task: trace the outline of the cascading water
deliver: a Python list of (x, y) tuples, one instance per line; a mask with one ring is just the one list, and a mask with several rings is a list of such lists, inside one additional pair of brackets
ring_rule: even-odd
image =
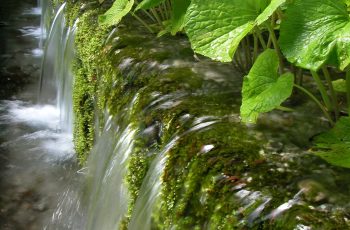
[[(72, 68), (74, 57), (74, 35), (76, 28), (76, 24), (67, 28), (64, 16), (64, 12), (65, 4), (62, 4), (58, 9), (54, 18), (45, 42), (45, 48), (42, 69), (40, 84), (39, 101), (43, 103), (52, 103), (56, 102), (57, 107), (60, 112), (60, 128), (69, 133), (72, 133), (73, 120), (72, 99), (72, 91), (73, 81)], [(45, 26), (42, 26), (42, 30), (44, 30)]]
[[(1, 161), (0, 168), (2, 176), (0, 180), (1, 193), (0, 198), (1, 211), (0, 216), (0, 229), (23, 229), (28, 230), (41, 229), (51, 216), (60, 194), (66, 186), (66, 182), (73, 171), (76, 171), (76, 166), (71, 133), (68, 134), (70, 125), (61, 128), (59, 108), (52, 103), (48, 104), (44, 103), (36, 104), (38, 91), (42, 45), (44, 39), (41, 35), (45, 30), (44, 21), (48, 21), (48, 16), (42, 15), (43, 20), (39, 26), (40, 7), (46, 7), (49, 1), (40, 1), (40, 6), (36, 6), (30, 1), (4, 1), (1, 5), (5, 8), (5, 12), (9, 12), (6, 18), (9, 22), (7, 27), (1, 31), (2, 43), (6, 49), (6, 53), (1, 53), (1, 58), (6, 57), (1, 63), (1, 78), (4, 70), (9, 74), (8, 79), (17, 77), (16, 88), (21, 91), (7, 92), (6, 100), (0, 100), (0, 155)], [(44, 14), (50, 14), (50, 9), (46, 9)], [(1, 85), (1, 89), (6, 89), (6, 85)], [(28, 84), (21, 84), (21, 80)], [(56, 90), (49, 95), (56, 94)]]
[[(276, 120), (276, 130), (286, 126), (291, 130), (286, 130), (287, 135), (277, 134), (265, 127), (246, 127), (239, 124), (238, 111), (241, 76), (232, 72), (232, 66), (206, 61), (196, 61), (188, 50), (189, 44), (181, 38), (161, 38), (155, 42), (153, 37), (136, 30), (132, 22), (121, 25), (107, 36), (103, 54), (113, 61), (109, 70), (105, 65), (98, 66), (96, 81), (106, 85), (106, 99), (106, 105), (102, 112), (96, 109), (96, 120), (103, 113), (105, 118), (100, 121), (104, 128), (95, 127), (96, 138), (94, 146), (83, 168), (71, 176), (72, 180), (63, 195), (47, 229), (100, 229), (104, 230), (117, 229), (214, 229), (218, 227), (243, 229), (265, 227), (279, 227), (286, 223), (290, 229), (310, 229), (309, 225), (319, 227), (326, 215), (332, 215), (332, 221), (339, 221), (337, 212), (346, 213), (349, 207), (341, 203), (350, 200), (345, 188), (337, 188), (336, 184), (344, 184), (350, 174), (327, 165), (319, 159), (308, 155), (290, 139), (296, 129), (280, 120), (293, 119), (284, 114), (276, 112), (261, 122), (270, 128), (269, 120)], [(56, 96), (49, 93), (57, 92), (57, 102), (62, 113), (61, 119), (71, 124), (70, 100), (73, 77), (70, 71), (74, 56), (73, 47), (75, 33), (80, 23), (66, 30), (63, 12), (66, 5), (62, 4), (55, 16), (47, 39), (41, 91), (43, 96), (55, 100)], [(296, 113), (292, 115), (300, 120), (291, 123), (316, 124), (314, 118)], [(342, 198), (337, 201), (331, 193)], [(343, 219), (341, 224), (346, 224), (347, 220)], [(119, 72), (113, 72), (117, 67)]]

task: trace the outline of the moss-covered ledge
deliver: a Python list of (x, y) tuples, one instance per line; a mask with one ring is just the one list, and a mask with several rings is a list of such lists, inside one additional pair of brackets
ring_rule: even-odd
[[(101, 6), (97, 1), (69, 0), (66, 7), (67, 24), (72, 26), (78, 17), (78, 29), (76, 35), (76, 50), (74, 94), (74, 143), (81, 165), (85, 162), (94, 142), (94, 136), (101, 131), (106, 113), (131, 125), (133, 129), (137, 130), (125, 180), (128, 185), (130, 196), (128, 212), (121, 224), (121, 229), (127, 228), (135, 209), (142, 185), (152, 163), (161, 152), (176, 138), (176, 143), (166, 153), (164, 167), (160, 179), (162, 185), (151, 215), (151, 229), (294, 229), (298, 226), (324, 227), (329, 230), (331, 226), (341, 226), (344, 230), (350, 226), (346, 218), (350, 210), (342, 204), (345, 200), (334, 200), (329, 191), (336, 194), (342, 193), (336, 185), (348, 180), (349, 174), (338, 175), (339, 169), (324, 166), (324, 162), (317, 158), (306, 154), (300, 147), (294, 146), (286, 135), (278, 134), (273, 136), (273, 140), (265, 139), (272, 136), (269, 130), (262, 132), (257, 129), (240, 125), (238, 115), (240, 99), (241, 75), (235, 72), (230, 64), (215, 63), (204, 59), (200, 61), (195, 60), (187, 39), (181, 36), (174, 37), (166, 36), (159, 38), (149, 33), (131, 18), (127, 17), (115, 28), (101, 27), (97, 22), (98, 15), (103, 13), (113, 1), (105, 1)], [(281, 205), (293, 200), (296, 193), (301, 202), (296, 202), (290, 210), (275, 216), (268, 216)], [(314, 193), (298, 193), (301, 189), (310, 188)], [(328, 210), (321, 210), (318, 202), (327, 204)], [(325, 181), (332, 181), (332, 188), (324, 188)], [(306, 117), (303, 121), (316, 126), (315, 122)], [(289, 127), (286, 123), (277, 124), (274, 128)], [(317, 197), (320, 192), (327, 195), (320, 201)], [(286, 116), (276, 111), (275, 116)], [(99, 128), (94, 125), (98, 119)]]

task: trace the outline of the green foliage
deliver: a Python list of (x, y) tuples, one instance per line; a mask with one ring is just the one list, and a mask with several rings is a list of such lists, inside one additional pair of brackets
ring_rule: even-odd
[(232, 61), (233, 56), (240, 42), (254, 27), (254, 21), (260, 13), (261, 9), (255, 0), (238, 0), (234, 1), (230, 0), (192, 0), (186, 15), (185, 24), (185, 30), (189, 38), (195, 52), (209, 57), (215, 60), (226, 62)]
[(116, 0), (113, 4), (111, 8), (104, 14), (99, 17), (99, 22), (100, 24), (109, 26), (114, 25), (119, 23), (122, 18), (130, 12), (134, 3), (134, 0)]
[(204, 0), (193, 0), (187, 12), (185, 26), (186, 31), (195, 52), (209, 57), (215, 60), (226, 62), (232, 61), (233, 56), (241, 40), (252, 31), (255, 26), (263, 23), (274, 13), (277, 8), (283, 4), (286, 0), (273, 0), (269, 5), (269, 2), (265, 0), (238, 0), (234, 1), (230, 0), (220, 1)]
[(247, 76), (244, 77), (243, 87), (242, 92), (243, 96), (241, 110), (241, 117), (243, 122), (255, 123), (260, 113), (271, 111), (277, 107), (292, 94), (294, 80), (294, 76), (290, 73), (283, 74), (282, 76), (278, 76), (277, 72), (279, 63), (277, 54), (274, 50), (268, 49), (258, 57), (254, 65)]
[(312, 151), (315, 154), (321, 157), (330, 163), (339, 166), (343, 167), (350, 168), (350, 120), (349, 116), (345, 118), (340, 118), (333, 129), (318, 136), (316, 138), (314, 142), (315, 146)]
[(345, 93), (347, 92), (346, 85), (346, 81), (343, 79), (339, 79), (332, 82), (333, 87), (336, 92)]
[(300, 67), (317, 71), (332, 55), (335, 59), (331, 61), (336, 63), (342, 71), (350, 62), (350, 20), (344, 0), (296, 0), (287, 7), (285, 18), (282, 22), (280, 32), (280, 45), (283, 53), (288, 60)]
[(185, 16), (187, 9), (189, 6), (191, 2), (191, 0), (173, 0), (172, 3), (171, 22), (171, 26), (170, 31), (172, 35), (176, 35), (175, 34), (183, 29), (184, 19), (185, 21)]
[(265, 9), (258, 17), (256, 20), (256, 22), (259, 26), (260, 25), (266, 21), (267, 20), (268, 20), (271, 15), (282, 5), (287, 1), (285, 0), (271, 0), (271, 2)]
[(159, 5), (166, 0), (143, 0), (143, 1), (139, 3), (135, 10), (136, 11), (142, 9), (150, 9), (155, 7)]

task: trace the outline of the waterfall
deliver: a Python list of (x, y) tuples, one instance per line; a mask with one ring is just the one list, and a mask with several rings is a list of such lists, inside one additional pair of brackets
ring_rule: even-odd
[(143, 181), (135, 206), (128, 229), (151, 229), (151, 223), (152, 213), (155, 207), (157, 200), (161, 193), (161, 186), (162, 182), (161, 177), (163, 175), (167, 158), (168, 158), (167, 154), (177, 143), (180, 138), (185, 137), (193, 132), (197, 132), (209, 127), (214, 124), (218, 122), (218, 120), (211, 118), (208, 121), (208, 118), (198, 118), (193, 122), (193, 126), (182, 134), (176, 136), (172, 138), (169, 142), (161, 151), (156, 153), (156, 157), (151, 164), (148, 172)]
[[(70, 133), (72, 133), (73, 120), (72, 99), (73, 73), (72, 75), (73, 60), (75, 56), (74, 51), (74, 36), (76, 28), (76, 23), (71, 27), (67, 27), (64, 15), (64, 11), (66, 4), (64, 3), (59, 7), (53, 20), (45, 42), (44, 54), (40, 83), (39, 102), (52, 104), (56, 103), (57, 108), (60, 112), (60, 129)], [(46, 12), (49, 8), (44, 0), (42, 5), (48, 9), (44, 9), (42, 23), (42, 31), (46, 32), (46, 21), (45, 17), (48, 17)]]
[(39, 41), (39, 49), (43, 49), (46, 37), (47, 34), (50, 28), (52, 14), (51, 11), (51, 2), (46, 0), (38, 0), (38, 7), (40, 10), (41, 14), (40, 27), (41, 33), (41, 37)]
[[(155, 38), (136, 30), (134, 25), (125, 23), (117, 27), (109, 34), (99, 34), (95, 37), (87, 19), (97, 11), (87, 9), (98, 4), (83, 4), (79, 25), (77, 18), (73, 26), (68, 27), (64, 15), (66, 4), (62, 4), (57, 10), (50, 27), (46, 41), (40, 88), (40, 101), (56, 105), (60, 112), (61, 128), (65, 131), (72, 133), (73, 116), (72, 107), (72, 86), (74, 82), (72, 71), (74, 60), (74, 39), (77, 26), (94, 38), (93, 46), (80, 34), (83, 41), (89, 43), (88, 50), (102, 49), (103, 56), (97, 52), (90, 55), (104, 60), (93, 66), (94, 80), (80, 85), (102, 83), (95, 92), (88, 92), (90, 106), (92, 101), (103, 104), (94, 107), (95, 123), (83, 128), (95, 127), (95, 142), (83, 167), (71, 176), (71, 181), (62, 196), (47, 229), (105, 230), (118, 229), (142, 230), (159, 229), (221, 229), (280, 226), (279, 218), (300, 230), (299, 213), (306, 213), (316, 220), (322, 220), (323, 210), (313, 207), (313, 199), (303, 200), (303, 196), (308, 186), (327, 187), (327, 180), (313, 184), (309, 179), (300, 184), (298, 178), (306, 177), (317, 178), (327, 177), (330, 182), (346, 181), (347, 177), (334, 180), (336, 170), (328, 168), (316, 158), (311, 158), (299, 147), (288, 140), (296, 133), (276, 134), (275, 130), (260, 130), (256, 127), (241, 126), (238, 116), (242, 76), (233, 72), (230, 65), (194, 59), (188, 43), (182, 36), (171, 38)], [(81, 66), (94, 60), (80, 55)], [(318, 122), (312, 118), (303, 120), (304, 123)], [(332, 214), (338, 206), (334, 201), (334, 209), (325, 214)], [(280, 130), (285, 123), (275, 125)], [(85, 96), (79, 95), (81, 101), (85, 102)], [(98, 102), (101, 91), (104, 98)]]

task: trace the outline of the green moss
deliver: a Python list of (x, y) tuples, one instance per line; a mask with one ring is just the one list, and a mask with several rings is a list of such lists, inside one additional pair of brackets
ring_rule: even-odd
[[(73, 108), (75, 116), (74, 123), (74, 140), (76, 152), (81, 163), (85, 162), (87, 156), (93, 145), (95, 131), (94, 129), (95, 113), (94, 115), (97, 95), (97, 81), (97, 71), (100, 67), (102, 62), (107, 62), (102, 53), (102, 47), (103, 41), (107, 34), (108, 30), (105, 28), (99, 26), (96, 18), (100, 11), (99, 9), (86, 10), (80, 17), (75, 39), (77, 60), (74, 69), (74, 73), (75, 77), (74, 81), (73, 98)], [(75, 17), (80, 4), (76, 2), (77, 6), (70, 8), (68, 4), (68, 9), (72, 9), (68, 15), (68, 21), (73, 21), (71, 17)]]
[[(178, 147), (171, 150), (166, 166), (166, 170), (163, 177), (162, 206), (157, 223), (163, 229), (167, 229), (174, 225), (178, 229), (190, 229), (197, 228), (201, 229), (211, 226), (216, 229), (225, 229), (238, 223), (237, 217), (233, 211), (238, 209), (238, 203), (234, 198), (232, 194), (232, 187), (244, 178), (244, 174), (249, 168), (254, 161), (260, 158), (258, 152), (259, 146), (253, 142), (243, 141), (249, 139), (243, 128), (239, 129), (232, 124), (224, 123), (218, 123), (209, 129), (202, 131), (189, 134), (190, 138), (184, 137), (179, 142)], [(207, 153), (203, 150), (205, 145), (212, 145), (213, 149)]]

